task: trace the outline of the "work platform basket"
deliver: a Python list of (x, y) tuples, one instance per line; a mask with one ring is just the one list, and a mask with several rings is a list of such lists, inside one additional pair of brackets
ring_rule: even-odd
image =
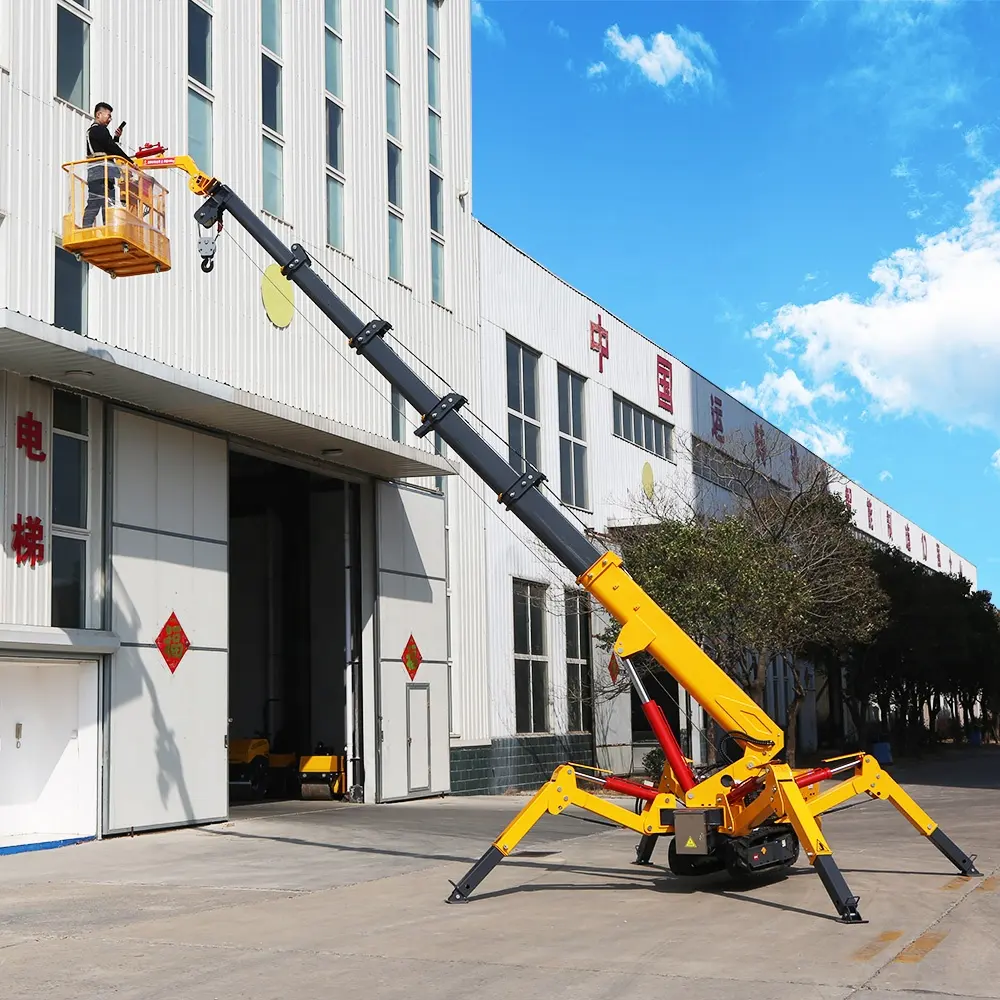
[(168, 190), (148, 173), (120, 157), (99, 157), (62, 164), (69, 183), (67, 211), (63, 218), (63, 248), (115, 277), (138, 275), (170, 270), (170, 245), (166, 229), (166, 201)]

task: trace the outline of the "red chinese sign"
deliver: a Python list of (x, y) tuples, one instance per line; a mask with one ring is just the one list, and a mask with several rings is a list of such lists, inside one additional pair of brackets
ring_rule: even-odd
[(412, 681), (415, 677), (418, 669), (422, 661), (422, 657), (418, 647), (412, 634), (411, 634), (405, 647), (403, 652), (402, 659), (403, 664), (409, 675)]
[(852, 488), (849, 486), (845, 488), (845, 499), (846, 503), (849, 508), (853, 513), (853, 493)]
[(668, 359), (657, 355), (657, 394), (659, 407), (669, 412), (673, 413), (672, 388), (672, 364)]
[(171, 673), (175, 672), (181, 660), (191, 645), (175, 613), (173, 611), (160, 631), (155, 641)]
[(887, 516), (887, 526), (888, 536), (891, 540), (893, 536), (892, 521), (892, 516), (891, 512), (887, 511), (886, 518)]
[[(799, 456), (796, 445), (793, 441), (790, 446), (790, 458), (792, 478), (795, 483), (800, 483), (800, 467)], [(850, 487), (846, 491), (848, 505), (850, 505)]]
[(11, 525), (12, 533), (12, 548), (16, 556), (16, 565), (20, 566), (27, 561), (33, 569), (44, 560), (44, 531), (41, 519), (32, 515), (26, 518), (19, 512), (16, 521)]
[(908, 552), (911, 551), (911, 538), (910, 527), (908, 523), (905, 527), (905, 538), (906, 548)]
[(923, 557), (926, 562), (927, 559), (927, 539), (925, 534), (921, 534), (922, 551)]
[(939, 543), (935, 543), (936, 545), (936, 550), (937, 564), (938, 568), (941, 568), (941, 552)]
[(596, 323), (592, 321), (590, 323), (590, 336), (591, 338), (590, 349), (599, 354), (599, 371), (603, 374), (603, 360), (609, 357), (609, 335), (608, 330), (603, 327), (601, 314), (599, 313)]
[(754, 431), (756, 451), (757, 456), (760, 461), (765, 461), (767, 456), (767, 449), (764, 429), (760, 423), (755, 423)]
[(725, 443), (723, 416), (723, 403), (722, 398), (716, 395), (712, 395), (710, 400), (712, 423), (712, 435), (714, 439), (720, 443)]
[(874, 530), (873, 504), (871, 498), (867, 498), (867, 503), (868, 525), (870, 530)]
[(42, 451), (43, 441), (43, 426), (41, 421), (34, 417), (33, 412), (29, 410), (24, 415), (18, 415), (16, 422), (16, 448), (25, 450), (27, 458), (32, 461), (45, 461), (47, 455)]

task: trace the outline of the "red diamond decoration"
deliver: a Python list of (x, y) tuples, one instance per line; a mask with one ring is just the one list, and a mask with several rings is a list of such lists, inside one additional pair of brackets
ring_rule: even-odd
[(170, 671), (174, 673), (190, 645), (189, 641), (175, 613), (173, 611), (160, 631), (155, 641)]
[(422, 661), (422, 656), (412, 634), (411, 634), (405, 647), (403, 652), (402, 661), (412, 681), (413, 680)]
[(618, 658), (616, 654), (613, 653), (608, 665), (609, 673), (613, 684), (617, 682), (620, 672), (618, 662)]

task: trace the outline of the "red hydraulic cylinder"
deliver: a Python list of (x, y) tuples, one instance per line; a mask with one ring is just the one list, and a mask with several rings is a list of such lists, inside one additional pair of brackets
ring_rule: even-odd
[(630, 781), (612, 776), (603, 777), (603, 785), (606, 789), (642, 799), (648, 802), (654, 801), (658, 793), (656, 788), (637, 784)]
[(678, 782), (685, 793), (693, 788), (696, 782), (678, 743), (659, 705), (648, 698), (643, 702), (642, 707), (651, 728), (665, 754), (666, 759)]

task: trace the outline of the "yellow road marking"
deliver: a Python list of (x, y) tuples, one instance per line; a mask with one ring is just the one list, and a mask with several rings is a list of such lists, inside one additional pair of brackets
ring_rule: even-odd
[(893, 942), (899, 939), (902, 935), (902, 931), (894, 930), (883, 932), (874, 940), (863, 946), (853, 953), (853, 959), (857, 961), (866, 961), (871, 959)]
[(915, 963), (923, 960), (929, 952), (933, 950), (948, 934), (944, 932), (927, 932), (919, 937), (904, 949), (894, 960), (895, 962)]

